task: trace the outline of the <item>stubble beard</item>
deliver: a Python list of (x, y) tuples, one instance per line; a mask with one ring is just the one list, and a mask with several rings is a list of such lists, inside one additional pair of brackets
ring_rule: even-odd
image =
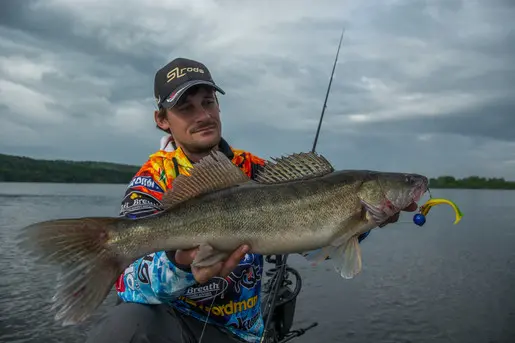
[(191, 153), (196, 154), (208, 154), (212, 151), (218, 148), (219, 145), (221, 140), (221, 136), (219, 136), (216, 140), (210, 143), (202, 143), (194, 142), (190, 144), (184, 146), (185, 150), (186, 150)]

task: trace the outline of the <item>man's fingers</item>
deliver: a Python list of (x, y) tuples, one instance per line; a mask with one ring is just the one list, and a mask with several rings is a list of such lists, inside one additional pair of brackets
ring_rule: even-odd
[(199, 248), (197, 247), (198, 248), (194, 248), (187, 250), (177, 250), (175, 256), (176, 262), (182, 265), (190, 265), (193, 261), (197, 253)]
[(198, 268), (194, 267), (192, 270), (195, 278), (198, 283), (202, 284), (208, 281), (215, 276), (220, 274), (220, 272), (223, 266), (223, 262), (219, 262), (211, 266), (203, 268)]
[[(225, 262), (219, 262), (213, 266), (198, 268), (193, 266), (192, 271), (197, 282), (201, 284), (206, 282), (217, 275), (225, 277), (236, 268), (244, 256), (250, 249), (247, 245), (243, 245), (232, 253)], [(194, 259), (198, 251), (198, 247), (193, 249), (180, 251), (176, 251), (176, 262), (181, 264), (190, 265)]]
[(397, 222), (400, 216), (400, 213), (396, 213), (396, 214), (389, 218), (388, 222), (390, 223), (394, 223)]
[(418, 208), (418, 207), (417, 203), (413, 203), (411, 204), (407, 207), (404, 209), (402, 210), (408, 212), (413, 212), (417, 210)]
[[(400, 216), (400, 213), (396, 213), (396, 214), (390, 217), (384, 222), (377, 226), (381, 228), (387, 225), (387, 224), (394, 223), (398, 221)], [(417, 210), (418, 208), (418, 206), (416, 202), (412, 203), (401, 211), (409, 212), (413, 212)]]
[(397, 222), (399, 218), (400, 213), (396, 213), (380, 224), (379, 223), (378, 227), (381, 228), (387, 225), (388, 224)]
[(238, 249), (231, 254), (224, 264), (220, 273), (221, 276), (225, 277), (228, 275), (237, 267), (241, 260), (249, 250), (249, 248), (247, 245), (243, 245)]
[[(244, 256), (249, 250), (248, 246), (244, 245), (239, 248), (232, 253), (225, 262), (219, 262), (211, 266), (199, 268), (195, 267), (192, 268), (192, 271), (197, 282), (201, 284), (206, 282), (215, 276), (220, 276), (225, 277), (237, 267), (241, 260)], [(193, 251), (182, 252), (189, 258), (193, 259), (195, 254), (197, 253), (197, 249), (192, 249)]]

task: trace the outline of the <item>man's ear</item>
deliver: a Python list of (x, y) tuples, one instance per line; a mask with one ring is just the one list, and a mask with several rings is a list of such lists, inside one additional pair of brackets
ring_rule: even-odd
[(155, 110), (154, 113), (154, 119), (158, 127), (166, 131), (168, 131), (170, 127), (167, 119), (166, 116), (160, 116), (160, 112), (159, 110)]

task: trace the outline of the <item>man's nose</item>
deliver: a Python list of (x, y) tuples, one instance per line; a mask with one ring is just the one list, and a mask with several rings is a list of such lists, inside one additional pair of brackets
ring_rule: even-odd
[(194, 105), (194, 115), (197, 120), (206, 119), (211, 117), (211, 115), (209, 111), (203, 106), (200, 104), (196, 105), (198, 104)]

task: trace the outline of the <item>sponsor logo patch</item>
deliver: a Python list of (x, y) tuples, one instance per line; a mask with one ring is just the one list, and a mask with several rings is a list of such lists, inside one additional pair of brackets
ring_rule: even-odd
[(212, 307), (206, 304), (200, 303), (182, 296), (177, 299), (181, 300), (194, 307), (210, 313), (212, 315), (218, 317), (223, 316), (227, 316), (250, 310), (260, 303), (257, 294), (251, 297), (240, 301), (235, 301), (231, 300), (225, 304), (213, 305)]
[(249, 290), (255, 287), (257, 283), (261, 280), (262, 276), (262, 268), (258, 264), (254, 264), (255, 256), (254, 254), (246, 254), (238, 266), (229, 274), (228, 279), (233, 282), (233, 285), (235, 292), (240, 293), (242, 287)]
[(223, 294), (228, 287), (228, 282), (223, 278), (215, 277), (208, 283), (196, 286), (189, 287), (183, 295), (188, 298), (192, 300), (203, 301), (210, 299), (219, 295)]
[(144, 187), (150, 190), (157, 192), (164, 193), (164, 191), (162, 188), (152, 177), (148, 176), (137, 176), (132, 179), (128, 186), (128, 188), (139, 187)]
[(158, 200), (152, 196), (146, 193), (138, 191), (132, 191), (126, 195), (122, 202), (120, 213), (122, 216), (128, 213), (135, 214), (145, 212), (158, 210), (158, 211), (162, 209)]

